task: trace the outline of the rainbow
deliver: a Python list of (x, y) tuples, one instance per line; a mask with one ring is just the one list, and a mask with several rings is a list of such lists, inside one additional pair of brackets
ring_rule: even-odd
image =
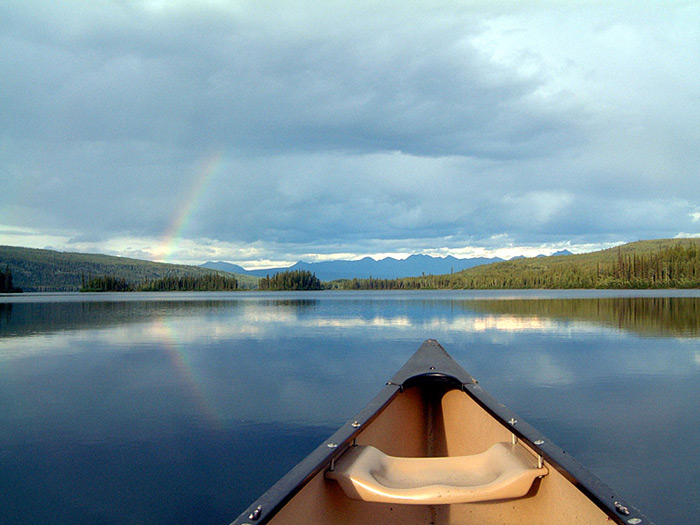
[(184, 390), (188, 393), (200, 417), (208, 424), (209, 428), (216, 429), (222, 429), (222, 419), (218, 414), (202, 387), (204, 381), (198, 379), (191, 362), (190, 356), (187, 352), (184, 344), (182, 344), (174, 325), (166, 318), (161, 318), (156, 321), (155, 330), (160, 334), (161, 346), (179, 377)]
[(169, 262), (183, 237), (208, 188), (216, 178), (220, 171), (223, 164), (223, 152), (217, 151), (207, 157), (196, 171), (197, 175), (188, 194), (182, 206), (177, 209), (161, 241), (160, 246), (153, 253), (155, 260)]

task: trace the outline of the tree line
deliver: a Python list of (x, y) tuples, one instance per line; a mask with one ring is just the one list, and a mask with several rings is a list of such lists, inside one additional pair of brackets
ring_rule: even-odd
[(167, 276), (156, 279), (151, 279), (135, 284), (131, 283), (124, 278), (107, 275), (92, 278), (83, 276), (80, 292), (116, 292), (139, 291), (233, 291), (238, 289), (238, 283), (235, 277), (213, 274), (200, 276)]
[[(179, 276), (173, 275), (155, 279), (146, 280), (136, 284), (131, 283), (124, 278), (110, 275), (91, 277), (82, 276), (81, 292), (115, 292), (138, 291), (233, 291), (238, 289), (238, 283), (236, 278), (217, 274), (209, 274), (202, 276)], [(259, 289), (268, 291), (323, 290), (323, 285), (316, 275), (306, 270), (292, 270), (261, 278), (259, 282)]]

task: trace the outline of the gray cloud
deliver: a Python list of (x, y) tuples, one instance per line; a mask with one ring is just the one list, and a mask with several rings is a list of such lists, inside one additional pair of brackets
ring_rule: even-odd
[(159, 240), (188, 205), (204, 159), (220, 154), (222, 162), (209, 187), (203, 188), (182, 233), (208, 254), (217, 241), (241, 248), (256, 245), (272, 259), (312, 253), (373, 253), (485, 246), (497, 248), (499, 239), (521, 244), (602, 243), (698, 232), (700, 143), (700, 90), (698, 83), (700, 9), (692, 3), (553, 6), (520, 7), (512, 3), (434, 4), (394, 8), (378, 3), (303, 2), (153, 3), (124, 1), (69, 5), (52, 2), (5, 2), (0, 22), (1, 67), (5, 75), (0, 90), (0, 178), (6, 191), (0, 199), (0, 224), (82, 239), (137, 238)]
[(305, 18), (285, 16), (296, 10), (285, 3), (246, 18), (234, 11), (203, 10), (194, 18), (181, 12), (154, 12), (111, 4), (103, 10), (76, 8), (73, 19), (65, 26), (55, 9), (20, 17), (5, 35), (13, 81), (8, 87), (8, 106), (22, 110), (22, 118), (11, 119), (15, 136), (33, 136), (50, 141), (153, 141), (183, 145), (221, 145), (234, 150), (261, 152), (346, 150), (355, 152), (400, 151), (419, 155), (527, 156), (540, 153), (532, 146), (571, 141), (576, 137), (575, 127), (565, 121), (566, 115), (552, 113), (527, 98), (541, 86), (537, 78), (524, 78), (488, 62), (468, 41), (478, 30), (478, 13), (465, 12), (422, 23), (423, 12), (397, 19), (393, 10), (327, 13), (327, 19), (315, 23), (310, 10)]

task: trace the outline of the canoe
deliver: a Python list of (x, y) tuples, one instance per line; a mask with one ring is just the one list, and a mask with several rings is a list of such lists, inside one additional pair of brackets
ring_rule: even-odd
[(586, 523), (652, 524), (651, 520), (583, 467), (567, 453), (492, 397), (433, 340), (427, 340), (369, 404), (245, 510), (232, 524), (366, 524), (371, 523), (394, 524), (421, 523), (429, 524)]

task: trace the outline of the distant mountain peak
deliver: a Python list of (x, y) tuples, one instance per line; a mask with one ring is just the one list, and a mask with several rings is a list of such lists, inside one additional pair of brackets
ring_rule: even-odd
[(211, 269), (229, 272), (233, 273), (245, 274), (249, 272), (242, 267), (235, 264), (222, 261), (209, 261), (200, 265), (200, 266)]
[[(558, 256), (573, 255), (573, 253), (565, 249), (560, 251), (555, 252), (548, 256), (543, 254), (540, 254), (536, 256), (536, 258), (551, 257)], [(526, 258), (522, 256), (518, 258)]]
[(329, 281), (341, 279), (366, 278), (370, 277), (388, 279), (425, 275), (434, 275), (447, 274), (480, 265), (503, 261), (500, 257), (486, 258), (481, 257), (460, 259), (452, 256), (442, 257), (436, 257), (424, 254), (414, 254), (402, 260), (391, 257), (376, 260), (371, 257), (367, 256), (359, 260), (347, 260), (325, 261), (311, 263), (300, 261), (289, 267), (254, 270), (248, 271), (237, 265), (221, 262), (208, 262), (202, 265), (209, 268), (262, 277), (275, 274), (284, 271), (301, 269), (310, 271), (323, 281)]

